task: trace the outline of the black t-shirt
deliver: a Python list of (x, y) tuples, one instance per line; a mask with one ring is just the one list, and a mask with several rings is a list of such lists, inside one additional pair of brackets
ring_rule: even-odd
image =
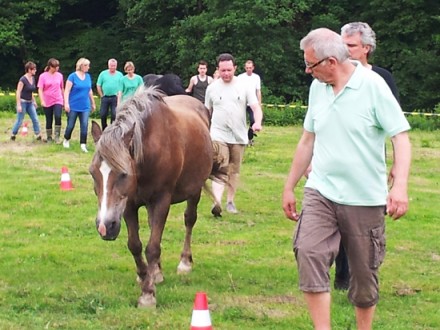
[(373, 71), (380, 75), (385, 81), (388, 85), (396, 99), (400, 104), (400, 102), (399, 93), (393, 77), (391, 73), (387, 70), (383, 68), (373, 65), (372, 67), (372, 71)]
[(20, 98), (27, 101), (32, 101), (32, 93), (36, 90), (35, 77), (32, 77), (32, 83), (29, 82), (29, 81), (25, 75), (23, 75), (20, 79), (20, 80), (23, 84), (23, 87), (21, 93)]

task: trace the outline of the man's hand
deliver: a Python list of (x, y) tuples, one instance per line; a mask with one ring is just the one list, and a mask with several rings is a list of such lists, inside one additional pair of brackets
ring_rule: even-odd
[(297, 213), (296, 206), (296, 202), (295, 197), (292, 191), (285, 190), (283, 194), (282, 204), (285, 216), (289, 219), (293, 220), (294, 221), (298, 221), (299, 219), (299, 214)]

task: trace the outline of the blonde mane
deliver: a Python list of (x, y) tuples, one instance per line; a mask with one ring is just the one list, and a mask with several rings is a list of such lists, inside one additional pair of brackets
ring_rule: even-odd
[[(157, 102), (163, 102), (163, 94), (154, 87), (148, 87), (140, 86), (133, 96), (129, 98), (118, 106), (117, 111), (117, 115), (114, 123), (105, 129), (97, 144), (96, 148), (102, 158), (106, 160), (111, 168), (119, 172), (128, 173), (131, 169), (130, 163), (133, 157), (136, 163), (142, 162), (143, 158), (143, 141), (142, 134), (144, 127), (144, 119), (149, 116), (155, 108), (154, 105)], [(133, 136), (129, 147), (125, 145), (124, 137), (134, 126)]]

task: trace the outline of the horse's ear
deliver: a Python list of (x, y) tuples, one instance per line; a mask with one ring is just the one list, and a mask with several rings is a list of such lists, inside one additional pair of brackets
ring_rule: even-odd
[(97, 122), (96, 121), (92, 121), (91, 133), (95, 144), (98, 142), (102, 134), (102, 132), (101, 128)]
[(134, 153), (133, 138), (134, 133), (136, 125), (136, 123), (134, 123), (132, 127), (123, 137), (124, 144), (125, 144), (128, 149), (131, 156), (133, 157)]

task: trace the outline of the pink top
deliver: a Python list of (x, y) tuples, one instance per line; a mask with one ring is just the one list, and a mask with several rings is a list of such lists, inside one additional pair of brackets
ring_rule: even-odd
[(38, 83), (37, 87), (42, 89), (42, 92), (46, 108), (55, 105), (53, 104), (58, 104), (63, 105), (63, 87), (64, 89), (63, 75), (59, 72), (55, 72), (52, 74), (48, 72), (43, 72), (39, 77)]

